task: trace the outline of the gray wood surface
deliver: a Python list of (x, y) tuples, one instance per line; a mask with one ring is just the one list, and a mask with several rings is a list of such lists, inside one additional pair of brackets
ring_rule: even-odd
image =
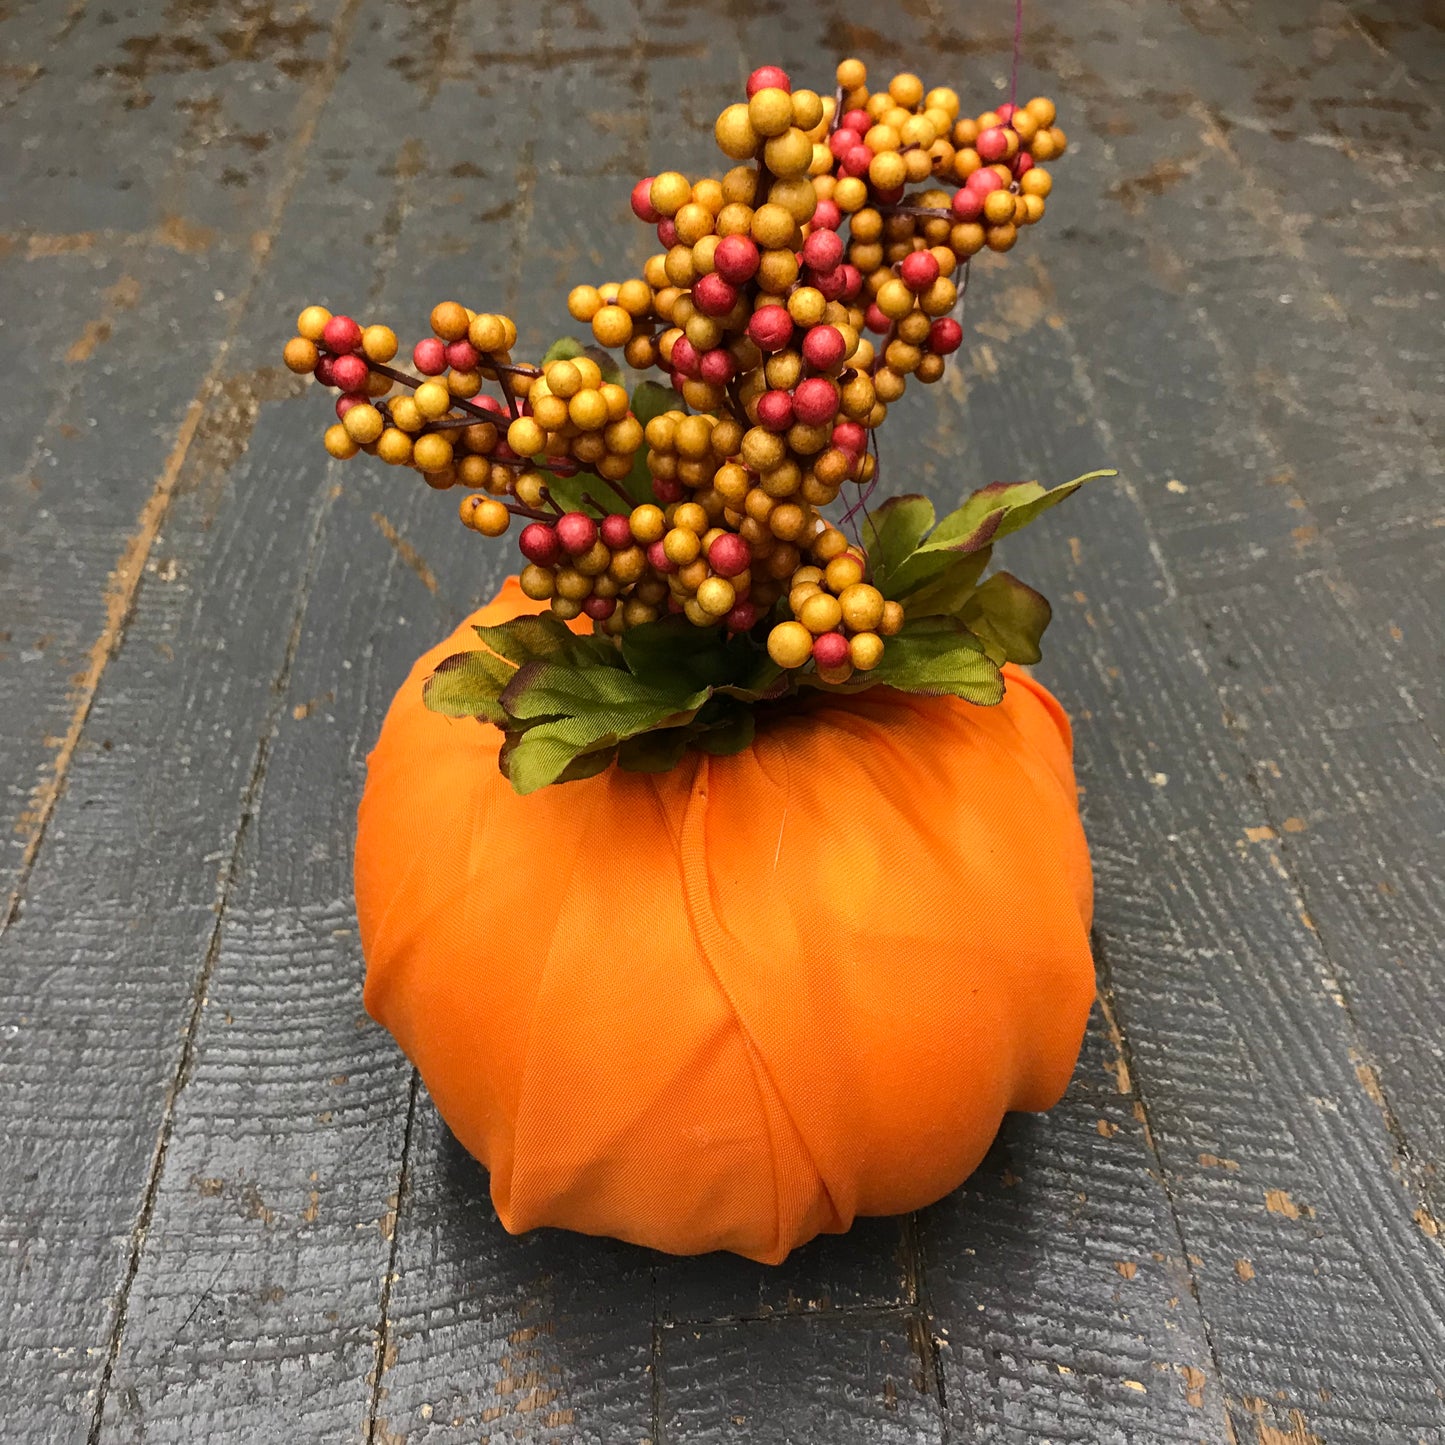
[(763, 59), (822, 85), (839, 54), (910, 65), (982, 102), (1007, 86), (1013, 10), (919, 0), (870, 12), (811, 0), (580, 0), (541, 9), (515, 1), (319, 0), (251, 4), (9, 0), (0, 10), (0, 336), (14, 365), (0, 429), (0, 1430), (5, 1442), (238, 1441), (1199, 1441), (1262, 1445), (1445, 1440), (1445, 966), (1441, 963), (1445, 593), (1445, 351), (1440, 332), (1445, 21), (1430, 3), (1141, 0), (1027, 7), (1022, 86), (1056, 95), (1072, 143), (1042, 232), (973, 271), (964, 362), (946, 384), (906, 401), (884, 438), (886, 481), (949, 501), (993, 478), (1122, 470), (1010, 545), (1010, 563), (1056, 601), (1042, 675), (1071, 709), (1098, 885), (1099, 1000), (1069, 1096), (1049, 1116), (1014, 1116), (965, 1188), (928, 1211), (814, 1242), (774, 1270), (723, 1257), (681, 1260), (547, 1231), (513, 1240), (397, 1049), (363, 1016), (350, 876), (353, 811), (382, 711), (413, 657), (498, 583), (508, 549), (480, 544), (410, 475), (325, 460), (318, 407), (276, 362), (292, 314), (315, 299), (415, 331), (447, 295), (516, 313), (530, 353), (563, 327), (562, 289), (636, 264), (645, 240), (625, 212), (630, 180), (662, 166), (715, 170), (709, 122)]

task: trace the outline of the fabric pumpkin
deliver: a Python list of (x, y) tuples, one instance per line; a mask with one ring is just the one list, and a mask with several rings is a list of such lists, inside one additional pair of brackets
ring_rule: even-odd
[(356, 895), (366, 963), (365, 1006), (400, 1042), (458, 1140), (488, 1168), (494, 1207), (510, 1232), (554, 1225), (688, 1255), (721, 1248), (772, 1264), (820, 1232), (844, 1232), (855, 1217), (916, 1210), (953, 1191), (980, 1162), (1007, 1110), (1047, 1110), (1067, 1087), (1093, 997), (1091, 868), (1077, 810), (1068, 718), (1043, 686), (1010, 667), (1005, 701), (993, 708), (877, 688), (843, 699), (815, 693), (764, 724), (749, 749), (727, 758), (690, 753), (673, 772), (647, 775), (616, 770), (519, 798), (497, 768), (500, 730), (428, 711), (421, 689), (442, 658), (481, 645), (472, 629), (537, 609), (510, 579), (495, 600), (418, 661), (393, 703), (369, 763), (356, 850)]

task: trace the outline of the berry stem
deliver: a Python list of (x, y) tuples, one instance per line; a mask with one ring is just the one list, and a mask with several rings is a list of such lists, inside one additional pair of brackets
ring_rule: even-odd
[(609, 478), (601, 478), (612, 491), (622, 500), (627, 503), (629, 510), (637, 505), (634, 498), (620, 483)]

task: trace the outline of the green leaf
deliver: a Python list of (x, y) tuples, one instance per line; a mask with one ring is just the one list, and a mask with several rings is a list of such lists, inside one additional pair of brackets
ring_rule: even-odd
[(623, 741), (617, 751), (618, 766), (626, 771), (648, 773), (668, 772), (680, 762), (691, 741), (691, 729), (684, 727), (673, 727), (640, 733)]
[(854, 691), (876, 685), (886, 685), (904, 691), (934, 695), (952, 695), (979, 705), (995, 705), (1004, 695), (1004, 683), (998, 667), (983, 651), (982, 643), (954, 619), (930, 616), (907, 624), (900, 633), (888, 639), (881, 663), (869, 673), (856, 673), (843, 690)]
[(481, 650), (471, 650), (443, 659), (423, 687), (423, 702), (428, 709), (451, 717), (473, 717), (501, 725), (507, 720), (499, 699), (514, 674), (514, 669), (500, 658)]
[(584, 780), (606, 771), (618, 758), (618, 748), (603, 748), (598, 750), (577, 755), (554, 780), (555, 784)]
[(1041, 657), (1040, 640), (1051, 619), (1051, 608), (1046, 598), (1005, 570), (991, 576), (978, 588), (961, 613), (961, 619), (983, 643), (990, 656), (996, 660), (1027, 664), (1037, 663)]
[(515, 791), (524, 795), (562, 779), (571, 770), (574, 778), (579, 757), (594, 753), (605, 759), (598, 771), (613, 759), (617, 738), (588, 724), (586, 720), (568, 717), (530, 727), (519, 733), (510, 733), (499, 760), (503, 772), (511, 782)]
[(695, 744), (702, 751), (719, 757), (743, 752), (753, 742), (755, 735), (755, 714), (749, 706), (735, 706), (722, 713), (716, 722), (695, 732)]
[(520, 721), (562, 717), (582, 720), (596, 726), (598, 738), (611, 731), (619, 739), (684, 713), (689, 718), (708, 699), (710, 688), (694, 689), (685, 678), (668, 687), (649, 685), (623, 669), (599, 664), (585, 665), (569, 659), (563, 662), (537, 661), (522, 665), (502, 694), (502, 704), (511, 718)]
[(621, 655), (628, 669), (638, 678), (652, 685), (663, 687), (686, 685), (694, 688), (734, 681), (739, 669), (739, 662), (731, 656), (721, 629), (699, 629), (682, 617), (667, 617), (628, 630), (622, 634)]
[(579, 640), (554, 613), (544, 611), (538, 614), (519, 616), (506, 623), (495, 626), (478, 626), (474, 629), (487, 649), (518, 666), (530, 661), (554, 656), (569, 649)]
[(884, 580), (898, 568), (918, 547), (936, 520), (934, 506), (928, 498), (920, 495), (907, 494), (889, 498), (876, 509), (865, 516), (863, 528), (863, 540), (876, 581)]
[(962, 556), (949, 553), (931, 554), (932, 558), (941, 556), (947, 559), (933, 578), (908, 594), (906, 605), (908, 616), (918, 618), (935, 615), (956, 615), (976, 589), (978, 582), (991, 557), (991, 546)]
[(545, 367), (556, 360), (572, 360), (584, 353), (585, 347), (581, 341), (572, 337), (560, 337), (554, 341), (544, 354), (541, 365)]

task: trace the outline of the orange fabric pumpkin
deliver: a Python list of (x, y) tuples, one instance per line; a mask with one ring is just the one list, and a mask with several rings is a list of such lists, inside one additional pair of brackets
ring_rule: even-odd
[(1005, 701), (991, 708), (877, 688), (842, 700), (815, 693), (734, 757), (689, 756), (669, 774), (607, 773), (519, 798), (498, 771), (499, 729), (427, 711), (421, 688), (444, 656), (481, 645), (472, 628), (536, 610), (511, 579), (496, 599), (418, 662), (393, 703), (368, 766), (356, 851), (356, 895), (367, 968), (364, 1002), (416, 1064), (444, 1120), (490, 1172), (494, 1207), (510, 1232), (549, 1224), (687, 1254), (722, 1248), (771, 1263), (820, 1232), (843, 1232), (855, 1217), (919, 1209), (956, 1188), (983, 1157), (1006, 1110), (1048, 1109), (1068, 1085), (1093, 995), (1090, 863), (1077, 811), (1067, 716), (1045, 688), (1010, 667)]

